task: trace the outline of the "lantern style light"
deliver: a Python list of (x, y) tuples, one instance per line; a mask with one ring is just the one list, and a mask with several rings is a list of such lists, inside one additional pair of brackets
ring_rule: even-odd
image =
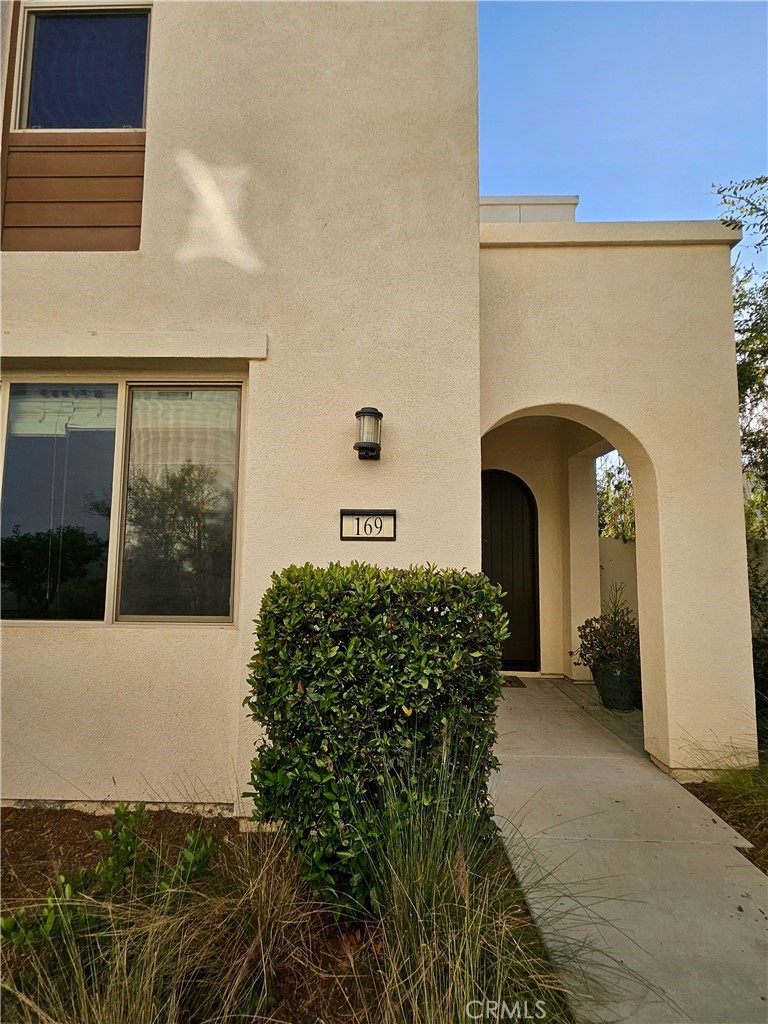
[(358, 453), (358, 458), (362, 460), (379, 460), (381, 447), (381, 422), (384, 416), (377, 408), (365, 407), (355, 413), (358, 423), (358, 441), (354, 444), (354, 448)]

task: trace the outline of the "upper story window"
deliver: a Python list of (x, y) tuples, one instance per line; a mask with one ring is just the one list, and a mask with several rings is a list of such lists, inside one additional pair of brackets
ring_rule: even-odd
[(27, 2), (12, 0), (7, 79), (2, 143), (5, 154), (0, 179), (3, 251), (123, 251), (140, 249), (144, 178), (146, 89), (150, 27), (150, 4), (125, 2)]
[(27, 18), (19, 127), (29, 129), (135, 129), (143, 127), (149, 15), (147, 10), (125, 9), (103, 10), (29, 11)]

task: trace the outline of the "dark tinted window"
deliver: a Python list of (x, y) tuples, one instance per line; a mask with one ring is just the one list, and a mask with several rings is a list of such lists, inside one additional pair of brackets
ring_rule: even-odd
[(46, 619), (103, 619), (105, 609), (106, 572), (114, 453), (117, 389), (115, 385), (15, 385), (11, 385), (2, 506), (2, 613), (5, 618)]
[(30, 15), (32, 38), (26, 128), (138, 128), (143, 126), (148, 22), (148, 12), (120, 12), (88, 13), (43, 13)]

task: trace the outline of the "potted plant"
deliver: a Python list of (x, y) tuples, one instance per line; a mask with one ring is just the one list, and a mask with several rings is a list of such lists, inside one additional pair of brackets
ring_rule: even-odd
[(590, 670), (603, 705), (612, 710), (630, 711), (639, 706), (641, 697), (639, 629), (637, 621), (632, 615), (623, 598), (623, 585), (613, 584), (600, 616), (587, 619), (578, 629), (580, 644), (576, 651), (569, 652), (577, 665), (584, 665)]

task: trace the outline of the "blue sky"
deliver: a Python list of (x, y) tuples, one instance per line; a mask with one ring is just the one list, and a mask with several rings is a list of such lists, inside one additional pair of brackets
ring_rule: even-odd
[(720, 216), (717, 197), (711, 194), (711, 183), (756, 176), (768, 172), (768, 4), (761, 2), (631, 2), (620, 0), (601, 2), (485, 2), (479, 5), (480, 76), (480, 194), (580, 194), (578, 220), (706, 219)]

